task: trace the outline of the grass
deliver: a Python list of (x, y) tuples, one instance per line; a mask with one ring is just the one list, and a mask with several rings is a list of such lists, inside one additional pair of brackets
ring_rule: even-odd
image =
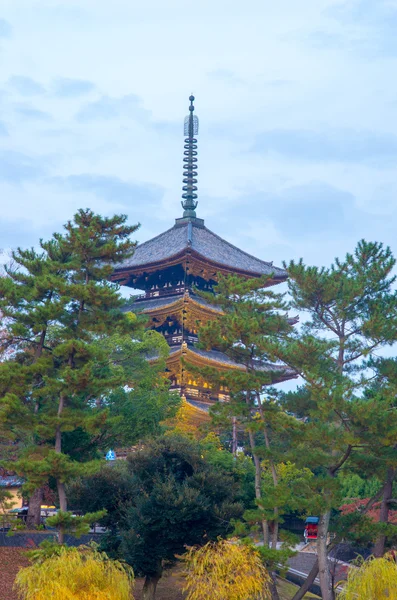
[[(278, 579), (278, 583), (277, 585), (280, 597), (280, 600), (290, 600), (294, 595), (298, 589), (297, 586), (283, 579)], [(319, 597), (309, 592), (303, 598), (319, 599)]]

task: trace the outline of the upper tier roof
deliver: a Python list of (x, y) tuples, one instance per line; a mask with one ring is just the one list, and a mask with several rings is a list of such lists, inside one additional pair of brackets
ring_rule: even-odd
[(136, 268), (141, 271), (144, 266), (167, 262), (172, 259), (189, 251), (214, 264), (229, 270), (243, 272), (255, 276), (272, 275), (274, 279), (283, 280), (287, 278), (286, 270), (276, 267), (270, 262), (263, 261), (241, 250), (229, 242), (223, 239), (205, 227), (201, 219), (181, 219), (170, 229), (137, 247), (132, 257), (117, 265), (115, 269), (116, 273), (125, 270), (132, 271)]

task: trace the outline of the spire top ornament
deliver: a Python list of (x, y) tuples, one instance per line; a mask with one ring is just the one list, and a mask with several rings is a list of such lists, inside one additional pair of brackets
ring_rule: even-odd
[(184, 125), (184, 130), (185, 140), (184, 151), (183, 192), (182, 197), (183, 199), (181, 203), (184, 210), (183, 214), (183, 218), (196, 218), (196, 214), (195, 210), (198, 204), (197, 197), (197, 140), (195, 137), (198, 133), (198, 128), (199, 122), (197, 116), (193, 114), (194, 110), (194, 103), (195, 98), (192, 94), (189, 98), (190, 103), (189, 110), (189, 115), (185, 118)]

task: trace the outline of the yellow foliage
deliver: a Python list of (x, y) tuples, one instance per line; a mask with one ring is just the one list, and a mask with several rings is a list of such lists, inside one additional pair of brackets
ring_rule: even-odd
[(199, 429), (200, 425), (209, 421), (209, 416), (204, 412), (197, 409), (187, 402), (183, 395), (180, 407), (174, 419), (168, 421), (168, 424), (173, 427), (174, 431), (183, 435), (186, 435), (193, 438), (197, 438), (202, 437)]
[(270, 578), (256, 550), (240, 543), (236, 540), (220, 540), (215, 543), (209, 543), (201, 548), (191, 548), (184, 558), (187, 564), (186, 584), (184, 590), (188, 592), (186, 600), (266, 600), (271, 598), (268, 584)]
[(41, 562), (20, 570), (16, 578), (15, 586), (18, 590), (20, 597), (27, 600), (132, 600), (133, 570), (117, 561), (109, 560), (106, 555), (90, 549), (62, 548), (59, 554), (53, 556)]
[(137, 320), (137, 315), (134, 313), (130, 311), (126, 312), (128, 313), (125, 313), (128, 320), (130, 320), (132, 322), (136, 322)]
[(338, 600), (397, 600), (397, 565), (394, 557), (390, 554), (380, 558), (370, 558), (362, 563), (358, 568), (350, 567), (348, 574), (348, 579), (341, 594), (338, 596)]

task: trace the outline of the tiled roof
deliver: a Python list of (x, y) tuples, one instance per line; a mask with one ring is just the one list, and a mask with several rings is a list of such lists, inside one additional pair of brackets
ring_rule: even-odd
[(0, 487), (19, 487), (23, 485), (24, 481), (20, 477), (16, 476), (0, 476)]
[[(195, 347), (189, 346), (189, 350), (209, 360), (224, 364), (230, 365), (232, 367), (238, 367), (242, 369), (246, 369), (244, 365), (236, 362), (225, 354), (221, 352), (213, 350), (207, 351), (202, 350)], [(296, 372), (286, 366), (269, 363), (259, 363), (255, 366), (255, 370), (272, 373), (279, 374), (285, 377), (296, 377)]]
[[(167, 307), (172, 305), (185, 297), (182, 293), (178, 295), (173, 295), (161, 297), (157, 297), (128, 303), (124, 308), (125, 311), (140, 312), (145, 312)], [(201, 297), (197, 296), (190, 292), (190, 299), (204, 307), (208, 307), (217, 312), (222, 313), (222, 311), (219, 307), (212, 305)]]
[(211, 361), (231, 366), (232, 367), (238, 367), (244, 369), (244, 365), (237, 363), (230, 358), (225, 354), (221, 352), (214, 350), (206, 351), (193, 346), (188, 345), (189, 350), (193, 353), (206, 359)]
[(173, 296), (156, 297), (148, 299), (130, 302), (124, 307), (124, 311), (140, 312), (148, 310), (152, 310), (156, 309), (163, 308), (170, 306), (179, 300), (183, 298), (183, 295), (177, 295)]
[(211, 262), (230, 269), (251, 273), (256, 276), (265, 275), (272, 275), (277, 279), (287, 279), (287, 272), (283, 269), (273, 266), (271, 262), (265, 262), (241, 250), (229, 242), (223, 239), (202, 225), (200, 221), (192, 219), (191, 221), (177, 224), (170, 229), (137, 247), (132, 257), (116, 266), (115, 271), (130, 269), (164, 261), (175, 257), (189, 249)]

